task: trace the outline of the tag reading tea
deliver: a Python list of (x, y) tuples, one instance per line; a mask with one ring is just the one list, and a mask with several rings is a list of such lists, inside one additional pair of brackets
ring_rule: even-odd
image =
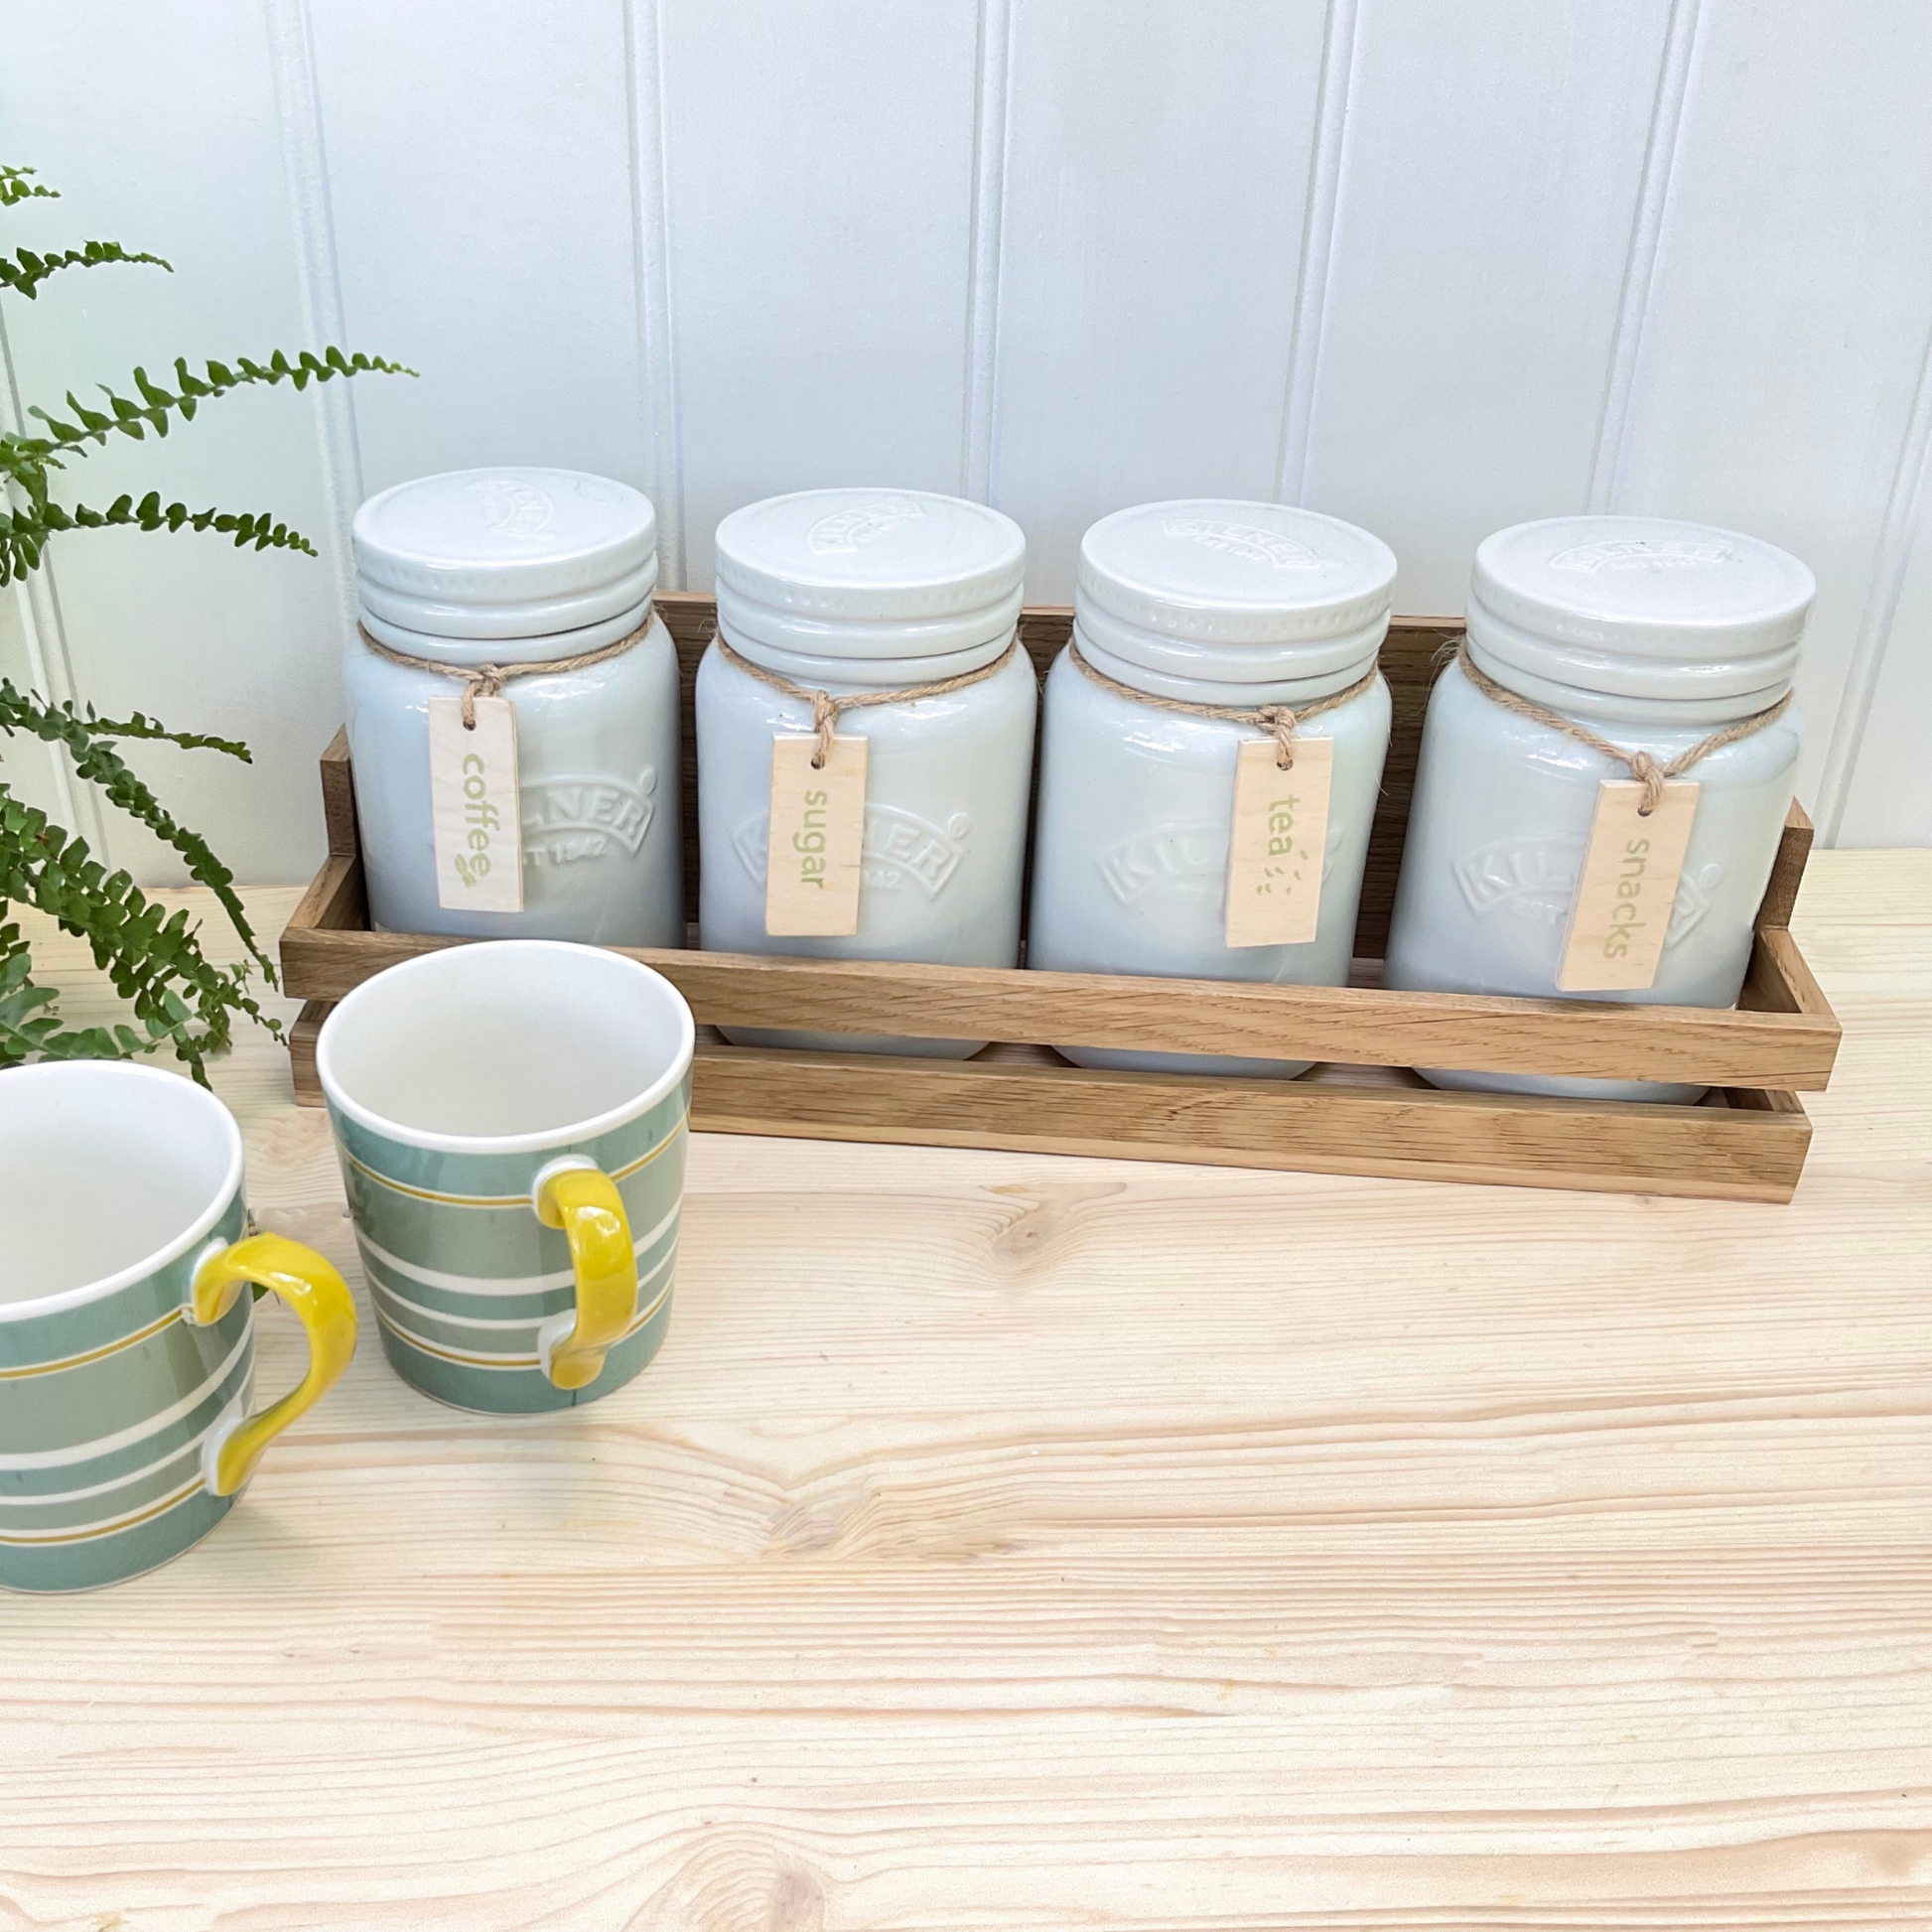
[(438, 902), (441, 907), (516, 913), (523, 905), (515, 713), (509, 699), (479, 697), (474, 703), (475, 730), (464, 728), (460, 699), (433, 699), (428, 702), (430, 776)]
[(815, 736), (773, 737), (764, 929), (771, 936), (850, 936), (858, 931), (862, 849), (869, 741), (863, 736), (833, 736), (825, 766), (815, 769), (810, 761), (819, 742)]
[(1225, 943), (1231, 947), (1307, 943), (1316, 936), (1324, 857), (1333, 751), (1332, 739), (1296, 740), (1292, 768), (1281, 769), (1276, 740), (1244, 740), (1238, 747), (1227, 893)]
[(1599, 785), (1589, 837), (1578, 886), (1557, 986), (1563, 992), (1644, 991), (1654, 984), (1696, 811), (1700, 786), (1689, 781), (1667, 783), (1658, 807), (1647, 818), (1638, 814), (1645, 788), (1637, 781), (1605, 780)]

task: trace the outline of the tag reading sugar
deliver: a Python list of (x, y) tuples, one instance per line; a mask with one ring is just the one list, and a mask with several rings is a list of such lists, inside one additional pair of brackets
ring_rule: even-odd
[(825, 765), (815, 769), (810, 761), (819, 742), (816, 736), (773, 736), (764, 928), (771, 936), (849, 936), (858, 931), (862, 850), (869, 742), (864, 736), (832, 736)]
[(1557, 987), (1563, 992), (1646, 991), (1654, 984), (1696, 811), (1700, 786), (1690, 781), (1667, 782), (1657, 808), (1647, 817), (1638, 814), (1645, 787), (1635, 780), (1606, 780), (1599, 784), (1587, 846), (1577, 889)]
[(1227, 890), (1225, 943), (1230, 947), (1307, 943), (1316, 937), (1333, 755), (1332, 739), (1295, 740), (1293, 767), (1281, 769), (1276, 740), (1243, 740), (1238, 747)]
[(460, 699), (433, 699), (428, 702), (429, 755), (435, 864), (439, 906), (448, 908), (501, 912), (520, 912), (523, 904), (515, 712), (508, 698), (480, 697), (474, 702), (475, 730), (465, 729)]

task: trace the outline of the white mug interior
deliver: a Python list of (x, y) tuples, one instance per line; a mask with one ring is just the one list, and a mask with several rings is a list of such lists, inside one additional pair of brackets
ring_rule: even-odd
[(0, 1071), (0, 1314), (47, 1301), (79, 1301), (143, 1277), (207, 1236), (241, 1181), (242, 1148), (236, 1123), (220, 1100), (183, 1076), (155, 1068), (108, 1061), (57, 1061)]
[(331, 1101), (364, 1126), (423, 1145), (454, 1146), (486, 1141), (499, 1151), (592, 1135), (655, 1102), (681, 1079), (694, 1051), (694, 1028), (689, 1008), (668, 981), (641, 964), (601, 948), (547, 940), (504, 940), (456, 946), (411, 959), (376, 976), (339, 1002), (318, 1037), (317, 1070)]

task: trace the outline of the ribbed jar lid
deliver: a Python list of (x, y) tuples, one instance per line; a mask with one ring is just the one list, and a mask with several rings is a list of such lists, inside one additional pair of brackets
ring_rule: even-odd
[(1693, 706), (1701, 717), (1742, 716), (1773, 703), (1790, 684), (1816, 586), (1811, 570), (1791, 555), (1759, 539), (1720, 528), (1666, 519), (1585, 515), (1542, 520), (1508, 528), (1485, 539), (1476, 552), (1466, 621), (1471, 652), (1489, 674), (1523, 694), (1562, 707), (1566, 693)]
[(446, 473), (402, 483), (364, 500), (353, 520), (352, 543), (364, 618), (386, 628), (453, 639), (527, 638), (584, 630), (635, 611), (657, 583), (656, 518), (650, 499), (622, 483), (571, 470), (513, 467)]
[(985, 505), (930, 492), (877, 488), (838, 488), (793, 493), (750, 504), (728, 515), (716, 529), (717, 591), (721, 624), (733, 641), (827, 658), (926, 658), (967, 650), (1011, 632), (1021, 606), (1027, 541), (1016, 522)]
[(1388, 546), (1367, 531), (1318, 513), (1279, 504), (1220, 499), (1186, 499), (1134, 506), (1092, 524), (1082, 539), (1075, 593), (1076, 621), (1083, 636), (1117, 660), (1169, 680), (1249, 686), (1289, 680), (1346, 685), (1366, 672), (1387, 629), (1398, 563)]

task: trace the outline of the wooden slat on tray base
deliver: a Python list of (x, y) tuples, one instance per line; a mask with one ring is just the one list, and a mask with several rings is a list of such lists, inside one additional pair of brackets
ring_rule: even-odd
[(1725, 1106), (1622, 1106), (1613, 1120), (1591, 1103), (1330, 1083), (1110, 1072), (1009, 1061), (940, 1061), (707, 1046), (697, 1056), (692, 1123), (694, 1130), (1198, 1163), (1221, 1166), (1774, 1201), (1789, 1200), (1801, 1171), (1811, 1129), (1801, 1110), (1734, 1110)]
[[(1199, 981), (620, 948), (672, 980), (702, 1023), (726, 1027), (788, 1028), (1348, 1062), (1814, 1090), (1827, 1086), (1840, 1032), (1821, 996), (1811, 1005), (1796, 973), (1816, 991), (1788, 934), (1764, 936), (1754, 989), (1765, 1010), (1738, 1012), (1224, 981)], [(284, 935), (283, 958), (288, 990), (312, 999), (338, 999), (376, 970), (461, 940), (299, 925)]]
[[(1122, 1158), (1315, 1173), (1339, 1173), (1782, 1202), (1789, 1199), (1801, 1172), (1812, 1129), (1795, 1094), (1738, 1089), (1700, 1107), (1642, 1106), (1445, 1093), (1390, 1067), (1324, 1067), (1295, 1081), (1132, 1074), (1074, 1068), (1042, 1048), (998, 1045), (966, 1062), (733, 1047), (710, 1040), (698, 1048), (692, 1125), (695, 1131)], [(331, 1005), (311, 1001), (290, 1031), (295, 1097), (302, 1106), (322, 1106), (314, 1039)]]

